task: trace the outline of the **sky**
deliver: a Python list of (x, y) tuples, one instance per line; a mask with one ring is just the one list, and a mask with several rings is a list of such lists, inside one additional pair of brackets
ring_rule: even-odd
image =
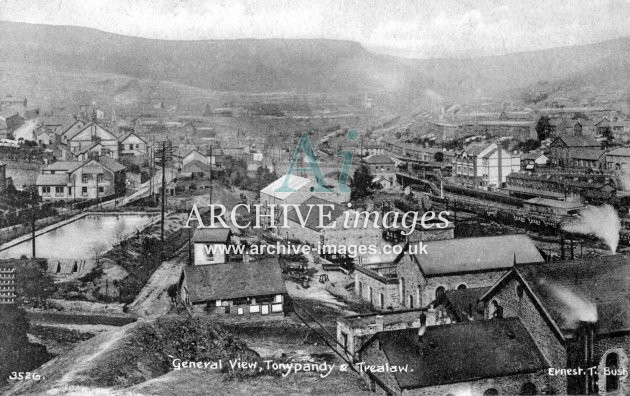
[(483, 1), (461, 0), (180, 0), (0, 0), (0, 20), (20, 22), (90, 27), (109, 32), (146, 38), (195, 40), (204, 39), (271, 38), (324, 38), (356, 41), (375, 52), (412, 58), (470, 57), (502, 54), (580, 44), (587, 44), (630, 35), (630, 24), (626, 21), (630, 12), (630, 0), (487, 0)]

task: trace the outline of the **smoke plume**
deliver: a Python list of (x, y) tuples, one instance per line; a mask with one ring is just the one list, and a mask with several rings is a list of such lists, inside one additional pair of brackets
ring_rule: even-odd
[(563, 225), (563, 230), (569, 232), (583, 234), (594, 234), (606, 243), (613, 253), (616, 252), (619, 240), (619, 234), (621, 227), (620, 221), (616, 211), (611, 205), (604, 205), (602, 206), (590, 206), (580, 212), (580, 217), (576, 220), (570, 223)]
[(552, 285), (548, 284), (547, 286), (550, 291), (556, 298), (562, 302), (565, 307), (562, 311), (562, 314), (567, 324), (574, 326), (580, 321), (595, 323), (598, 319), (597, 308), (595, 304), (579, 295), (562, 285)]

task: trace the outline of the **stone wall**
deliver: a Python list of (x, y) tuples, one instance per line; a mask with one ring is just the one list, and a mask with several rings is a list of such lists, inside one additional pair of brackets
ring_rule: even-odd
[[(398, 284), (387, 284), (359, 271), (355, 271), (355, 292), (362, 300), (370, 302), (374, 307), (378, 308), (389, 309), (390, 306), (394, 309), (401, 307), (399, 299), (398, 288)], [(380, 295), (382, 292), (384, 299), (384, 307), (381, 307), (380, 302)], [(372, 297), (370, 301), (369, 294), (370, 287), (372, 291)]]
[[(565, 345), (559, 339), (546, 321), (536, 307), (526, 291), (523, 291), (521, 298), (516, 288), (521, 284), (514, 278), (502, 285), (487, 301), (485, 312), (485, 317), (490, 318), (492, 313), (491, 310), (491, 301), (496, 300), (504, 309), (504, 317), (519, 317), (538, 346), (543, 355), (553, 368), (567, 368), (567, 354)], [(562, 376), (549, 377), (554, 388), (562, 392), (566, 391), (567, 384), (566, 377)]]

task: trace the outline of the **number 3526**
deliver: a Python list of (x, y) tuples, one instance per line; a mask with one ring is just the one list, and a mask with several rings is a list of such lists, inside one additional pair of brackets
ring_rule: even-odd
[(11, 380), (40, 380), (41, 378), (39, 374), (30, 372), (12, 372), (10, 377), (8, 378)]

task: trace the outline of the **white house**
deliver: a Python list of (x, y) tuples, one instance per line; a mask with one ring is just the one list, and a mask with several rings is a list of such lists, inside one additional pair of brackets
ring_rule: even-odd
[(514, 155), (502, 148), (499, 151), (497, 143), (482, 143), (469, 145), (462, 153), (455, 157), (453, 165), (453, 173), (459, 181), (477, 188), (501, 188), (507, 177), (510, 173), (519, 171), (520, 167), (520, 156)]
[(120, 156), (139, 156), (144, 155), (148, 153), (148, 145), (146, 141), (141, 138), (133, 132), (131, 132), (126, 135), (120, 140)]

